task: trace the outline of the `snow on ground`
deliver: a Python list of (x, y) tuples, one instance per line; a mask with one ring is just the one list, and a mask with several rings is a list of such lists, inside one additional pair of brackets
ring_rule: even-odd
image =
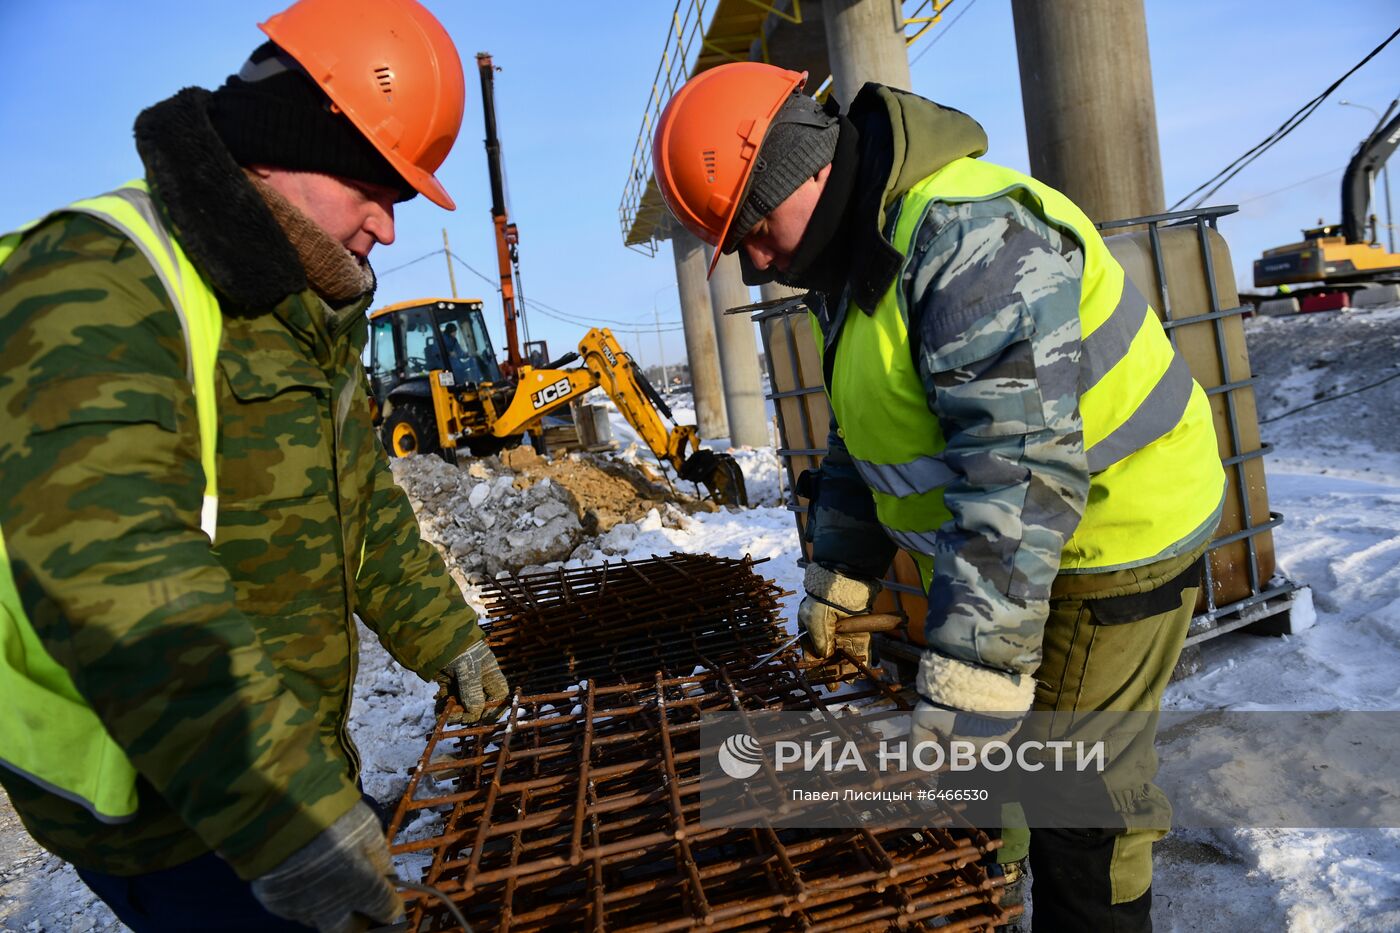
[(1391, 381), (1347, 398), (1325, 403), (1262, 425), (1263, 438), (1276, 448), (1269, 461), (1273, 467), (1326, 475), (1350, 475), (1394, 481), (1400, 477), (1400, 307), (1369, 312), (1321, 313), (1251, 319), (1245, 323), (1252, 370), (1259, 380), (1257, 391), (1261, 422), (1322, 398), (1353, 390), (1392, 376)]
[[(1311, 586), (1318, 624), (1304, 633), (1279, 639), (1229, 635), (1206, 643), (1202, 671), (1169, 687), (1165, 703), (1170, 709), (1400, 709), (1400, 384), (1400, 380), (1266, 424), (1263, 437), (1276, 447), (1267, 464), (1271, 507), (1286, 516), (1275, 540), (1281, 571)], [(1155, 929), (1185, 933), (1203, 930), (1400, 931), (1400, 830), (1241, 830), (1174, 832), (1159, 846), (1154, 894)], [(1262, 418), (1267, 419), (1323, 396), (1360, 387), (1400, 371), (1400, 308), (1368, 314), (1326, 314), (1250, 321), (1247, 326)], [(778, 504), (778, 463), (771, 447), (736, 451), (757, 509), (695, 514), (668, 528), (654, 511), (638, 523), (618, 525), (601, 538), (589, 563), (684, 551), (771, 559), (758, 568), (788, 591), (801, 590), (793, 516)], [(364, 785), (377, 799), (389, 803), (399, 794), (431, 728), (433, 687), (396, 666), (367, 630), (362, 630), (363, 647), (351, 730), (364, 755)], [(122, 929), (67, 868), (14, 833), (1, 835), (0, 863), (0, 932), (5, 933)], [(636, 436), (616, 417), (614, 431), (624, 450)], [(678, 421), (693, 424), (693, 411), (677, 403)], [(788, 625), (795, 614), (797, 595), (784, 600)]]
[[(1310, 473), (1268, 471), (1271, 506), (1286, 517), (1276, 539), (1281, 570), (1295, 581), (1311, 585), (1318, 623), (1306, 632), (1277, 639), (1227, 635), (1203, 644), (1202, 671), (1169, 687), (1164, 704), (1168, 709), (1400, 710), (1400, 485)], [(1159, 930), (1180, 931), (1239, 929), (1314, 931), (1400, 931), (1400, 830), (1314, 830), (1240, 829), (1173, 833), (1158, 849), (1153, 915)]]
[[(1400, 308), (1367, 314), (1322, 314), (1250, 320), (1246, 326), (1261, 420), (1285, 416), (1262, 427), (1264, 439), (1275, 448), (1266, 463), (1271, 508), (1286, 519), (1274, 536), (1281, 572), (1311, 587), (1317, 625), (1297, 635), (1278, 638), (1227, 636), (1203, 644), (1202, 671), (1169, 687), (1163, 704), (1170, 709), (1400, 710), (1400, 379), (1290, 415), (1284, 413), (1305, 404), (1370, 384), (1400, 370), (1400, 312)], [(1172, 833), (1157, 849), (1153, 918), (1158, 930), (1400, 931), (1400, 830), (1320, 830), (1238, 829)]]
[[(733, 448), (727, 437), (703, 439), (702, 445), (720, 451), (727, 451), (736, 459), (743, 473), (751, 506), (781, 505), (786, 477), (781, 471), (775, 448), (778, 438), (773, 435), (774, 446)], [(624, 459), (655, 465), (656, 460), (639, 436), (626, 421), (610, 398), (600, 393), (589, 399), (590, 403), (603, 406), (608, 412), (615, 440)], [(679, 425), (698, 424), (693, 401), (688, 393), (667, 392), (663, 397), (671, 411), (674, 423)], [(772, 401), (765, 401), (766, 420), (769, 425), (773, 424), (774, 410)], [(767, 394), (767, 384), (765, 379), (763, 390)]]

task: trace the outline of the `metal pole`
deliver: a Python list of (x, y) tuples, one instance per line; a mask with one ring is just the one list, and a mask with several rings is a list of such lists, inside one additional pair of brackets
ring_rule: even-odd
[(446, 229), (442, 227), (442, 234), (444, 246), (444, 253), (446, 259), (452, 298), (457, 298), (457, 290), (455, 282), (455, 276), (452, 264), (452, 255)]
[(659, 311), (654, 303), (654, 312), (657, 330), (658, 350), (658, 361), (661, 369), (663, 390), (668, 385), (669, 380), (664, 359), (664, 349), (662, 341), (659, 318)]
[(1389, 181), (1388, 165), (1382, 167), (1383, 186), (1385, 192), (1388, 240), (1388, 252), (1395, 253), (1395, 229), (1392, 210), (1391, 197), (1391, 191)]

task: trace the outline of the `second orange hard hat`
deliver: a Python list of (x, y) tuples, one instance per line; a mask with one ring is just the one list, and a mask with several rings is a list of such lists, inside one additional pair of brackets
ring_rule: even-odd
[(724, 64), (696, 75), (677, 92), (659, 117), (653, 140), (653, 170), (662, 196), (677, 222), (715, 249), (708, 271), (714, 271), (727, 235), (739, 211), (763, 140), (779, 110), (793, 92), (802, 89), (807, 74), (757, 62)]
[(452, 148), (462, 123), (465, 93), (462, 65), (454, 44), (438, 20), (415, 0), (302, 0), (259, 25), (263, 32), (298, 64), (390, 164), (416, 190), (447, 210), (455, 209), (455, 202), (434, 175)]

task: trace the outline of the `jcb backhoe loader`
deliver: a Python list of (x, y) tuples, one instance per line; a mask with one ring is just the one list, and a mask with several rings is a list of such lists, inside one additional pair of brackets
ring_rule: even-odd
[(526, 431), (539, 432), (541, 418), (600, 386), (660, 461), (683, 479), (700, 485), (720, 504), (748, 505), (742, 472), (732, 456), (701, 447), (695, 425), (677, 425), (670, 409), (608, 329), (591, 328), (575, 352), (539, 366), (521, 363), (512, 381), (504, 378), (484, 322), (480, 299), (419, 299), (378, 309), (371, 314), (367, 369), (383, 441), (391, 456), (437, 453), (452, 462), (462, 447), (481, 456), (518, 444)]

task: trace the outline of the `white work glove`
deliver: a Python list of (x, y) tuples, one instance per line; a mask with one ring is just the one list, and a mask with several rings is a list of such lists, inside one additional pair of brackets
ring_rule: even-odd
[(509, 692), (509, 686), (486, 642), (482, 640), (475, 643), (448, 665), (442, 672), (452, 680), (451, 688), (464, 710), (464, 717), (467, 722), (475, 722), (480, 719), (488, 702), (494, 705), (503, 701)]
[(367, 929), (372, 925), (388, 925), (404, 914), (403, 905), (388, 877), (391, 867), (385, 836), (373, 810), (363, 801), (358, 801), (353, 808), (310, 842), (272, 870), (252, 881), (252, 893), (270, 913), (326, 933), (351, 933)]
[(911, 718), (911, 741), (915, 744), (926, 741), (944, 744), (952, 740), (969, 741), (978, 755), (985, 745), (993, 741), (1008, 741), (1018, 730), (1033, 702), (1035, 686), (1034, 677), (1022, 674), (1013, 674), (957, 660), (927, 650), (922, 657), (917, 687), (920, 698)]
[(831, 656), (836, 647), (841, 647), (852, 656), (868, 664), (870, 659), (870, 633), (843, 635), (836, 634), (836, 622), (850, 616), (868, 613), (882, 585), (876, 581), (862, 581), (810, 562), (805, 570), (804, 587), (807, 595), (800, 604), (798, 615), (799, 626), (807, 635), (805, 647), (813, 658), (825, 659)]

